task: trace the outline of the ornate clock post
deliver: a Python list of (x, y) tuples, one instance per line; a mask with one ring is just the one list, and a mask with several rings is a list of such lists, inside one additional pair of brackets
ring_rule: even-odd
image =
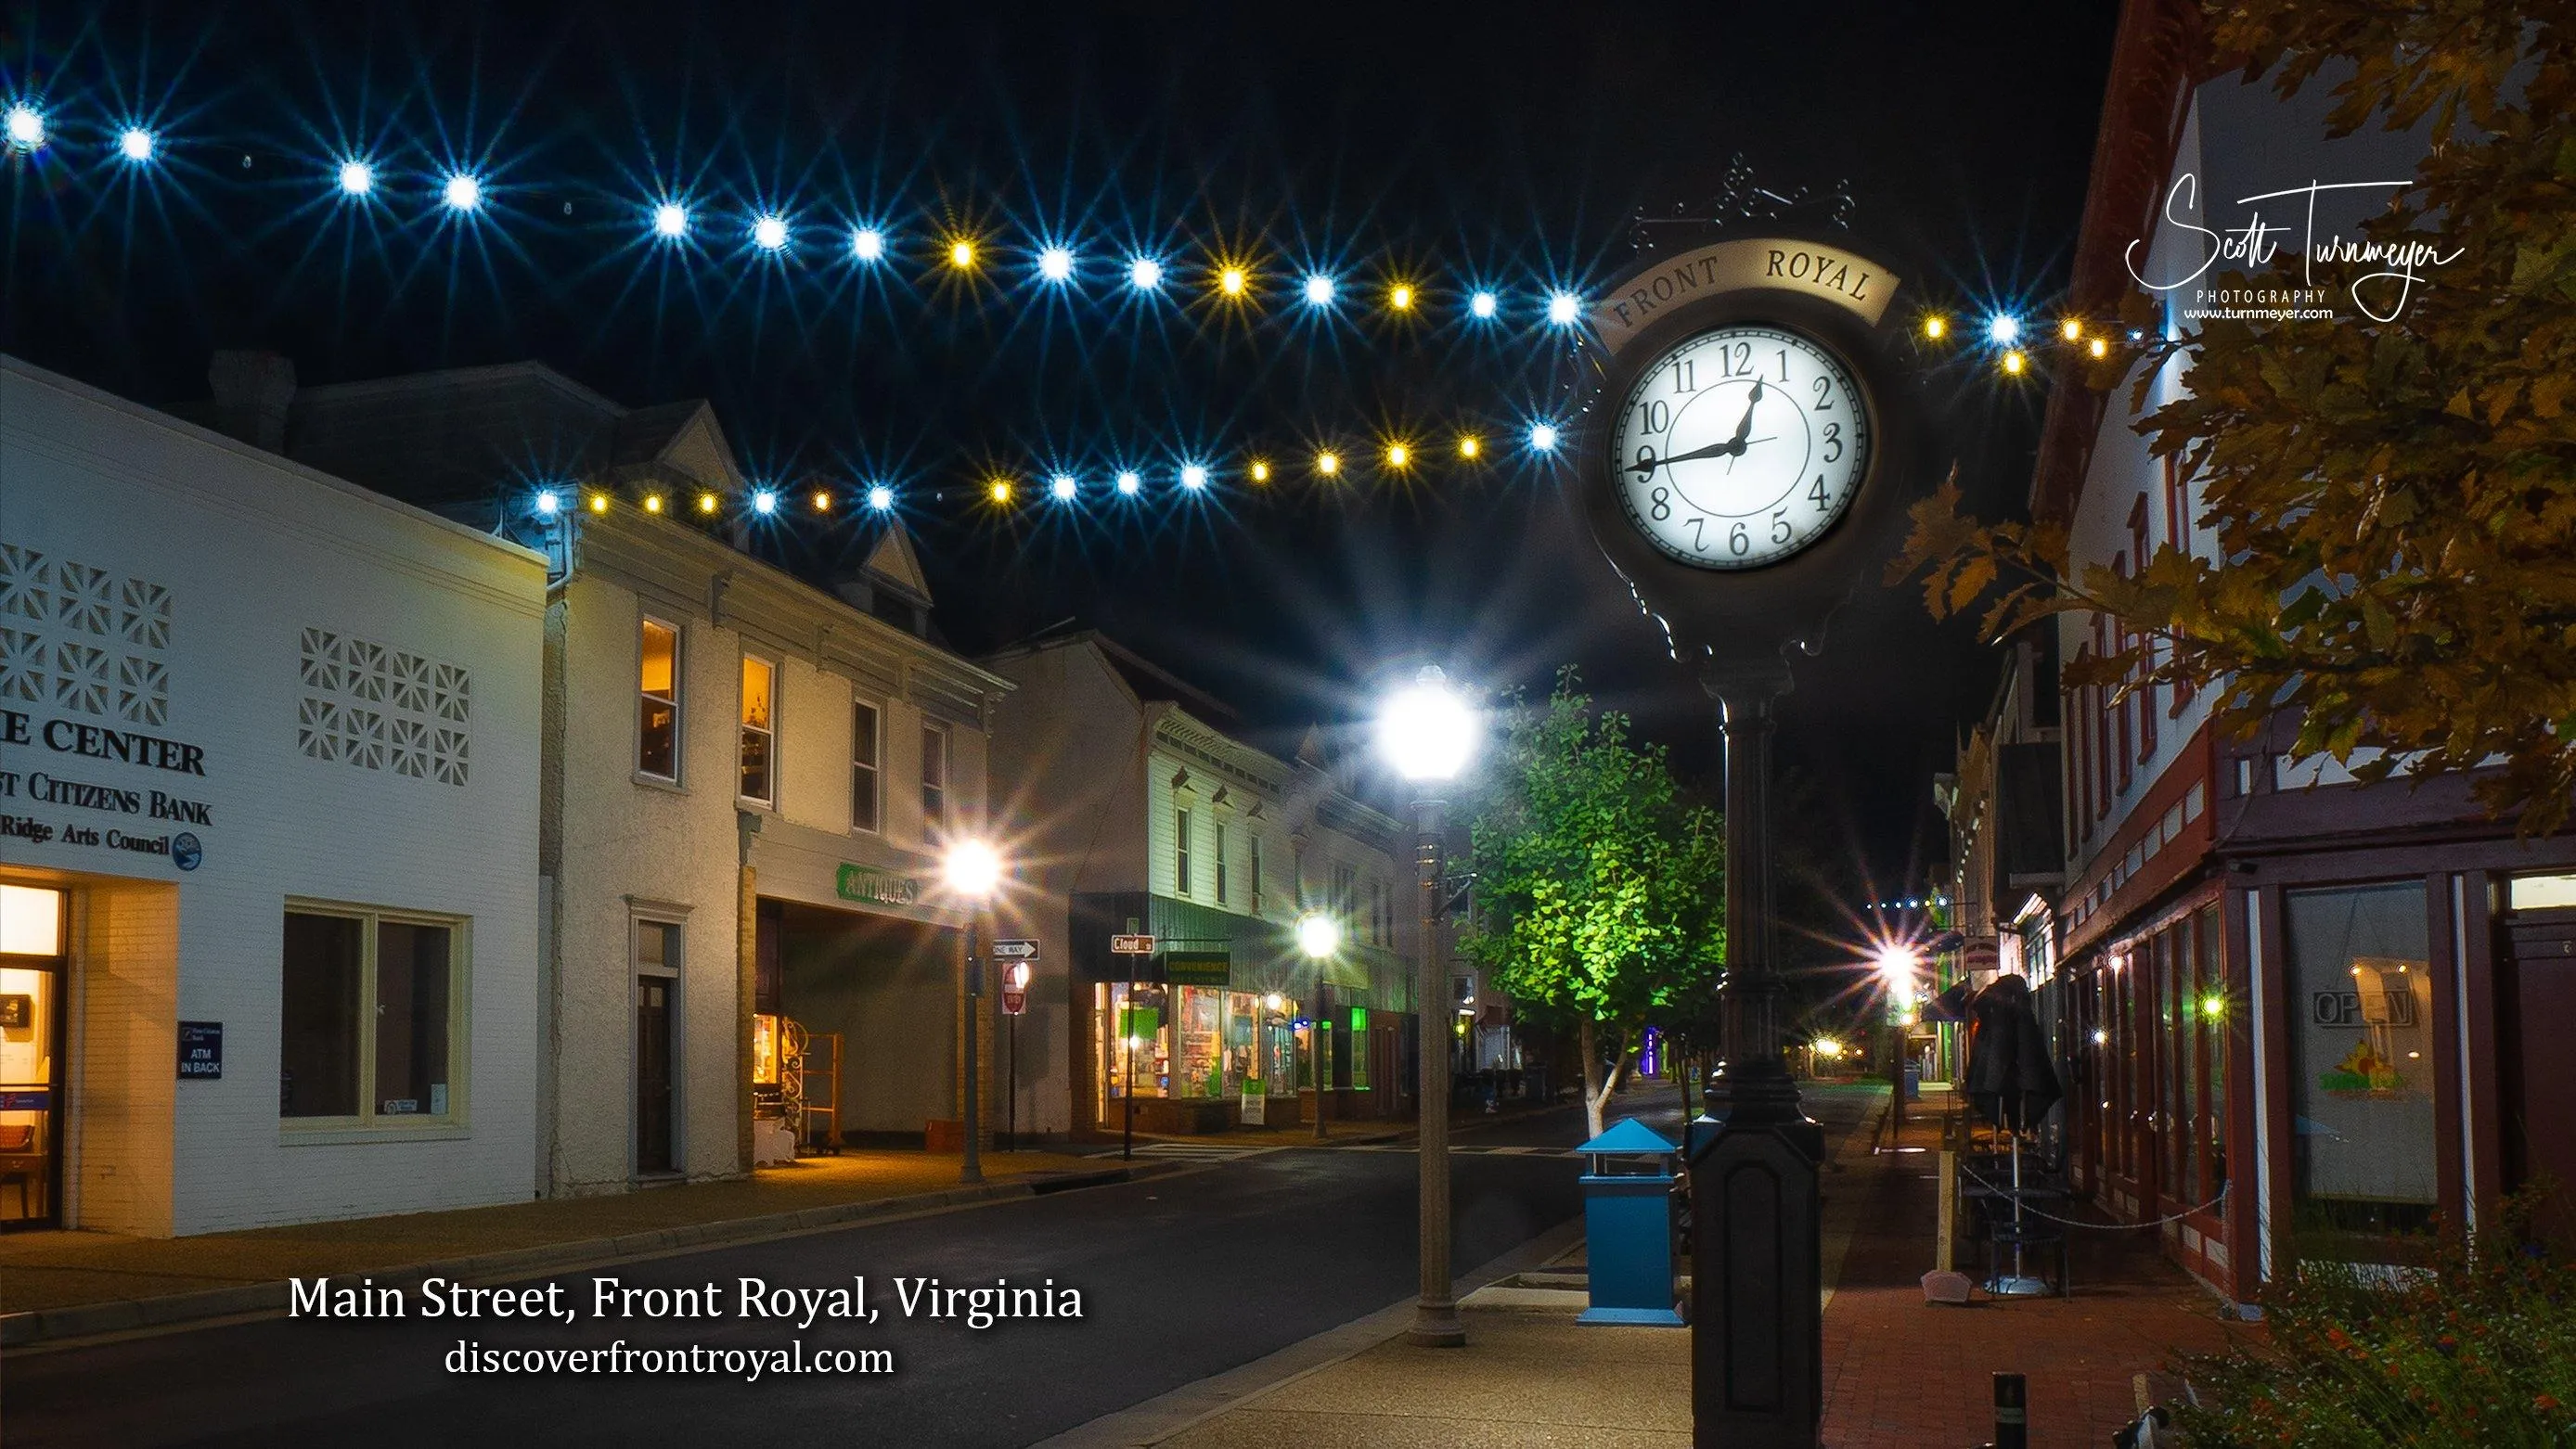
[(1692, 1312), (1695, 1443), (1703, 1449), (1817, 1445), (1823, 1400), (1818, 1176), (1823, 1142), (1784, 1064), (1771, 863), (1769, 752), (1775, 702), (1791, 688), (1790, 652), (1818, 653), (1833, 610), (1889, 556), (1915, 483), (1912, 426), (1895, 392), (1883, 315), (1898, 281), (1883, 265), (1834, 244), (1785, 237), (1730, 240), (1651, 260), (1626, 276), (1592, 312), (1598, 373), (1579, 450), (1586, 517), (1602, 550), (1664, 627), (1717, 706), (1725, 750), (1727, 958), (1721, 997), (1725, 1061), (1689, 1164), (1695, 1237)]

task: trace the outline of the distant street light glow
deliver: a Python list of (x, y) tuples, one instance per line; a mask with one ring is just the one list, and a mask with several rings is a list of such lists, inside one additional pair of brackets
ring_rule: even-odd
[(989, 482), (987, 492), (991, 501), (998, 505), (1006, 505), (1011, 502), (1014, 490), (1010, 479), (996, 478)]
[(540, 490), (534, 497), (534, 509), (540, 517), (554, 517), (560, 512), (562, 501), (560, 494), (553, 490)]
[(1319, 911), (1311, 911), (1298, 918), (1295, 925), (1296, 938), (1301, 952), (1311, 959), (1329, 958), (1341, 949), (1342, 931), (1338, 921), (1332, 915)]
[(990, 896), (999, 885), (1003, 870), (1000, 854), (990, 843), (974, 839), (956, 841), (948, 849), (943, 865), (945, 879), (951, 891), (968, 899), (981, 900)]

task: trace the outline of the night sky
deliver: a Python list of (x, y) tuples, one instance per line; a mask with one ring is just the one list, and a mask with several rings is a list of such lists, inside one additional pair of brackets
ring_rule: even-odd
[[(629, 4), (39, 5), (0, 9), (0, 93), (44, 99), (60, 143), (7, 169), (6, 351), (152, 404), (201, 399), (213, 347), (263, 347), (289, 355), (307, 385), (536, 357), (630, 406), (706, 395), (752, 473), (900, 487), (953, 642), (972, 653), (1072, 619), (1108, 630), (1282, 733), (1361, 717), (1366, 684), (1421, 656), (1490, 687), (1536, 686), (1567, 662), (1695, 774), (1715, 766), (1708, 707), (1619, 588), (1550, 478), (1512, 448), (1492, 466), (1387, 477), (1361, 460), (1394, 435), (1438, 451), (1470, 422), (1494, 443), (1560, 404), (1566, 349), (1531, 313), (1546, 286), (1597, 284), (1633, 260), (1631, 214), (1705, 203), (1738, 153), (1771, 188), (1850, 186), (1853, 244), (1909, 274), (1909, 298), (2042, 309), (2064, 283), (2116, 10), (2100, 4), (1266, 6)], [(1992, 657), (1868, 580), (1789, 701), (1781, 759), (1805, 778), (1799, 844), (1893, 888), (1938, 850), (1928, 780), (1993, 689)], [(1977, 375), (1949, 377), (1943, 444), (1982, 503), (2005, 508), (2025, 489), (2043, 390)], [(847, 565), (857, 525), (801, 519), (768, 547), (811, 574)], [(492, 207), (471, 227), (442, 223), (428, 197), (454, 162), (489, 178)], [(939, 281), (931, 239), (950, 227), (977, 233), (994, 265), (970, 288)], [(1267, 296), (1249, 312), (1209, 304), (1205, 266), (1215, 253), (1244, 257)], [(334, 158), (356, 151), (380, 161), (383, 205), (353, 209), (331, 195)], [(686, 195), (699, 222), (694, 249), (652, 244), (644, 208), (662, 192)], [(1352, 305), (1320, 325), (1292, 297), (1309, 265), (1337, 271)], [(1085, 261), (1069, 294), (1032, 282), (1036, 238), (1062, 237)], [(115, 125), (144, 117), (164, 139), (148, 178), (111, 160)], [(1171, 295), (1140, 305), (1119, 285), (1126, 256), (1143, 253), (1175, 268)], [(754, 256), (743, 234), (759, 208), (780, 208), (798, 229), (786, 260)], [(867, 271), (844, 252), (853, 219), (884, 223), (897, 256)], [(1202, 456), (1220, 469), (1216, 503), (1170, 497), (1179, 463)], [(1026, 501), (1002, 524), (973, 495), (996, 469), (1021, 478)], [(1392, 322), (1368, 298), (1401, 277), (1425, 289), (1422, 319)], [(1085, 505), (1054, 510), (1029, 485), (1058, 466), (1085, 480)], [(1498, 325), (1464, 325), (1463, 289), (1490, 282), (1506, 299)], [(1102, 484), (1122, 464), (1153, 479), (1141, 504), (1111, 505)], [(1302, 463), (1327, 444), (1354, 461), (1344, 480), (1318, 485)], [(1255, 496), (1239, 471), (1257, 453), (1282, 465), (1279, 482)]]

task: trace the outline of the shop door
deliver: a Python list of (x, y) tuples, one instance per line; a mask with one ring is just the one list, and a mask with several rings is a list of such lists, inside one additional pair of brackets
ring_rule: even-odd
[[(62, 962), (59, 956), (0, 955), (0, 1231), (58, 1226), (62, 1128), (61, 1051), (63, 1024)], [(14, 886), (0, 888), (22, 898), (50, 897), (58, 916), (60, 894)], [(40, 938), (46, 950), (59, 950), (59, 931), (50, 921)], [(32, 943), (23, 939), (0, 944), (22, 946)]]
[(2576, 1185), (2576, 1068), (2564, 1046), (2569, 1025), (2576, 1022), (2576, 909), (2518, 912), (2506, 928), (2508, 952), (2497, 1001), (2502, 1005), (2504, 1164), (2509, 1189), (2545, 1176), (2561, 1186), (2542, 1206), (2537, 1231), (2565, 1249), (2576, 1249), (2576, 1205), (2571, 1205), (2569, 1185)]
[(642, 976), (637, 980), (636, 1005), (635, 1074), (636, 1171), (641, 1175), (673, 1171), (673, 1077), (671, 1015), (672, 977)]

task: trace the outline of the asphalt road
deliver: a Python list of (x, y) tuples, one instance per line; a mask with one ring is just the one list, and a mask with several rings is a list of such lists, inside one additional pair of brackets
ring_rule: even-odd
[[(1173, 1176), (560, 1276), (563, 1302), (583, 1315), (571, 1324), (542, 1319), (275, 1319), (14, 1358), (0, 1372), (0, 1428), (8, 1445), (279, 1445), (797, 1443), (908, 1446), (1020, 1446), (1248, 1361), (1398, 1301), (1413, 1291), (1416, 1164), (1411, 1152), (1303, 1148), (1263, 1154)], [(444, 1362), (462, 1338), (489, 1348), (705, 1347), (709, 1349), (889, 1349), (892, 1374), (769, 1376), (747, 1383), (740, 1373), (456, 1374)], [(1455, 1157), (1456, 1266), (1463, 1271), (1490, 1260), (1579, 1211), (1574, 1158), (1466, 1151)], [(1081, 1290), (1082, 1318), (1005, 1320), (978, 1331), (953, 1318), (904, 1317), (893, 1279), (934, 1278), (951, 1287), (1054, 1284)], [(780, 1286), (832, 1288), (863, 1274), (879, 1321), (797, 1323), (737, 1317), (740, 1277)], [(587, 1316), (596, 1277), (635, 1287), (721, 1286), (723, 1318), (605, 1321)], [(1461, 1146), (1570, 1146), (1581, 1140), (1581, 1115), (1570, 1109), (1486, 1128), (1462, 1122)], [(1675, 1136), (1678, 1106), (1670, 1096), (1623, 1100), (1622, 1107)]]

